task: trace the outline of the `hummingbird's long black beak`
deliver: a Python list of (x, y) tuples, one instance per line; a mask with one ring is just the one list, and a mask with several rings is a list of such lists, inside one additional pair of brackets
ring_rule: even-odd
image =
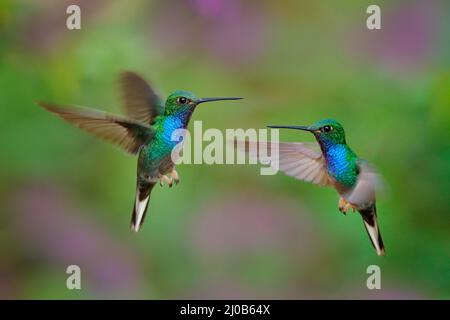
[(314, 128), (312, 128), (308, 126), (280, 126), (270, 125), (266, 127), (272, 128), (285, 129), (291, 129), (307, 131), (314, 131)]
[(197, 104), (208, 102), (216, 101), (231, 100), (239, 100), (244, 98), (236, 97), (216, 97), (214, 98), (200, 98), (197, 102)]

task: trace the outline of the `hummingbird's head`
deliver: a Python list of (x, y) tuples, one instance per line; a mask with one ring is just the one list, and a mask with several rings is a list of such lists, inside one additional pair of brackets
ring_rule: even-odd
[(313, 133), (318, 141), (329, 142), (336, 144), (345, 144), (346, 142), (345, 138), (345, 134), (343, 126), (338, 122), (332, 119), (326, 119), (318, 121), (309, 127), (309, 131)]
[(283, 128), (301, 130), (308, 131), (314, 134), (319, 143), (326, 145), (337, 144), (346, 144), (344, 128), (340, 123), (332, 119), (324, 119), (317, 122), (309, 126), (267, 126), (273, 128)]
[(193, 93), (185, 91), (176, 91), (170, 94), (166, 101), (165, 107), (165, 111), (166, 115), (185, 111), (193, 111), (197, 105), (207, 102), (226, 100), (238, 100), (243, 98), (228, 97), (206, 98), (200, 98), (196, 97)]

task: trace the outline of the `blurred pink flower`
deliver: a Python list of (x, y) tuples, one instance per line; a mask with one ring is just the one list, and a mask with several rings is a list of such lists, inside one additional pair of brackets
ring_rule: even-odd
[(267, 26), (267, 16), (264, 11), (264, 7), (256, 2), (251, 2), (239, 0), (192, 0), (187, 2), (165, 1), (155, 17), (151, 19), (151, 28), (158, 43), (170, 56), (184, 56), (188, 54), (198, 56), (206, 56), (232, 66), (253, 63), (264, 54), (265, 42), (269, 34)]
[(181, 299), (254, 299), (259, 296), (259, 292), (253, 288), (240, 282), (235, 279), (229, 278), (231, 279), (216, 279), (205, 282), (200, 283), (198, 287), (194, 288), (193, 291), (191, 287), (187, 292), (181, 294)]
[(199, 15), (212, 18), (217, 17), (226, 12), (233, 11), (236, 5), (236, 0), (190, 0), (191, 4), (195, 9)]
[(383, 65), (387, 70), (402, 71), (416, 70), (434, 63), (433, 59), (440, 53), (435, 50), (440, 41), (445, 41), (442, 31), (442, 10), (444, 10), (444, 5), (442, 1), (406, 1), (402, 0), (392, 6), (386, 6), (382, 11), (381, 21), (382, 25), (381, 30), (369, 30), (365, 29), (353, 40), (352, 51), (357, 47), (362, 50), (355, 49), (364, 55), (373, 62)]
[(195, 249), (199, 254), (207, 256), (221, 256), (227, 258), (234, 255), (245, 255), (252, 252), (269, 251), (275, 252), (304, 260), (320, 249), (321, 241), (319, 234), (312, 220), (312, 215), (301, 207), (295, 207), (286, 201), (275, 199), (268, 199), (255, 194), (246, 196), (230, 195), (225, 199), (211, 202), (205, 206), (190, 227), (190, 238)]
[(342, 299), (350, 299), (373, 300), (417, 300), (426, 299), (423, 294), (411, 289), (390, 287), (386, 288), (383, 285), (382, 288), (378, 290), (377, 289), (371, 290), (368, 289), (363, 291), (359, 290), (355, 290), (351, 293), (345, 293), (336, 297)]
[[(296, 280), (303, 279), (302, 272), (312, 265), (323, 252), (327, 250), (313, 220), (313, 215), (302, 207), (284, 198), (271, 197), (249, 192), (245, 195), (229, 194), (218, 200), (212, 200), (203, 207), (188, 226), (188, 240), (194, 251), (195, 258), (200, 266), (205, 266), (205, 273), (186, 294), (189, 298), (210, 298), (255, 299), (304, 297), (304, 293), (310, 292), (312, 288)], [(256, 287), (255, 281), (265, 274), (270, 278)], [(255, 280), (247, 271), (252, 269), (255, 274), (259, 274)]]
[(2, 260), (2, 264), (0, 267), (0, 300), (9, 299), (13, 299), (18, 296), (19, 288), (20, 287), (19, 282), (17, 269), (13, 270), (13, 268), (6, 262)]
[(95, 214), (76, 208), (68, 202), (66, 195), (58, 187), (42, 183), (33, 183), (22, 187), (12, 200), (13, 217), (17, 225), (16, 234), (29, 251), (46, 262), (57, 265), (61, 274), (65, 274), (66, 267), (73, 264), (78, 265), (85, 276), (84, 288), (92, 292), (111, 297), (126, 297), (136, 293), (141, 275), (138, 267), (139, 263), (135, 253), (124, 244), (106, 232), (105, 228), (92, 219)]
[(87, 0), (76, 0), (52, 1), (46, 1), (39, 1), (39, 6), (27, 19), (22, 32), (21, 41), (27, 48), (43, 53), (47, 53), (58, 48), (58, 47), (64, 39), (70, 39), (78, 34), (77, 31), (71, 31), (66, 28), (66, 20), (68, 16), (65, 9), (70, 5), (78, 5), (81, 10), (82, 28), (86, 27), (86, 25), (92, 17), (110, 2), (106, 0), (91, 1)]

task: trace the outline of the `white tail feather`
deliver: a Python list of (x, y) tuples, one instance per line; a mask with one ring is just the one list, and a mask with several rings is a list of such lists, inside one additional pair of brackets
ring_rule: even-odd
[(149, 200), (150, 196), (150, 192), (151, 188), (145, 188), (143, 189), (138, 186), (136, 192), (135, 202), (131, 222), (131, 231), (138, 232), (143, 222), (146, 213)]
[(367, 231), (372, 243), (376, 250), (377, 254), (377, 255), (381, 256), (385, 254), (385, 251), (382, 239), (381, 238), (376, 219), (376, 217), (374, 217), (374, 224), (373, 226), (363, 219), (364, 225)]

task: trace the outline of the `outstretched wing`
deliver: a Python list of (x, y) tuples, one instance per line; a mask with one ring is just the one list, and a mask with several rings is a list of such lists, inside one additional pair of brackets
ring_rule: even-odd
[[(282, 171), (287, 175), (298, 179), (320, 185), (332, 185), (331, 181), (328, 175), (325, 159), (320, 152), (314, 150), (316, 144), (302, 143), (282, 143), (254, 142), (248, 141), (244, 143), (238, 141), (237, 148), (242, 151), (249, 153), (249, 156), (257, 159), (261, 162), (265, 162), (265, 159), (262, 159), (262, 155), (268, 155), (276, 161), (271, 161), (271, 166)], [(274, 152), (278, 149), (278, 154), (272, 154), (272, 148)], [(268, 150), (263, 153), (262, 150)]]
[(151, 124), (156, 117), (164, 112), (164, 101), (159, 97), (148, 83), (140, 76), (133, 72), (128, 71), (121, 73), (120, 82), (122, 93), (123, 104), (127, 115), (131, 118), (146, 124)]
[(381, 189), (382, 181), (380, 176), (373, 167), (369, 165), (370, 164), (363, 160), (358, 160), (357, 162), (359, 170), (358, 180), (355, 186), (351, 191), (346, 200), (351, 203), (361, 205), (374, 203), (376, 198), (376, 191)]
[(100, 111), (89, 109), (67, 108), (47, 103), (38, 103), (45, 109), (57, 115), (63, 119), (88, 132), (93, 134), (102, 139), (113, 143), (132, 154), (136, 154), (139, 150), (140, 146), (149, 141), (153, 136), (153, 128), (140, 122), (111, 115)]

